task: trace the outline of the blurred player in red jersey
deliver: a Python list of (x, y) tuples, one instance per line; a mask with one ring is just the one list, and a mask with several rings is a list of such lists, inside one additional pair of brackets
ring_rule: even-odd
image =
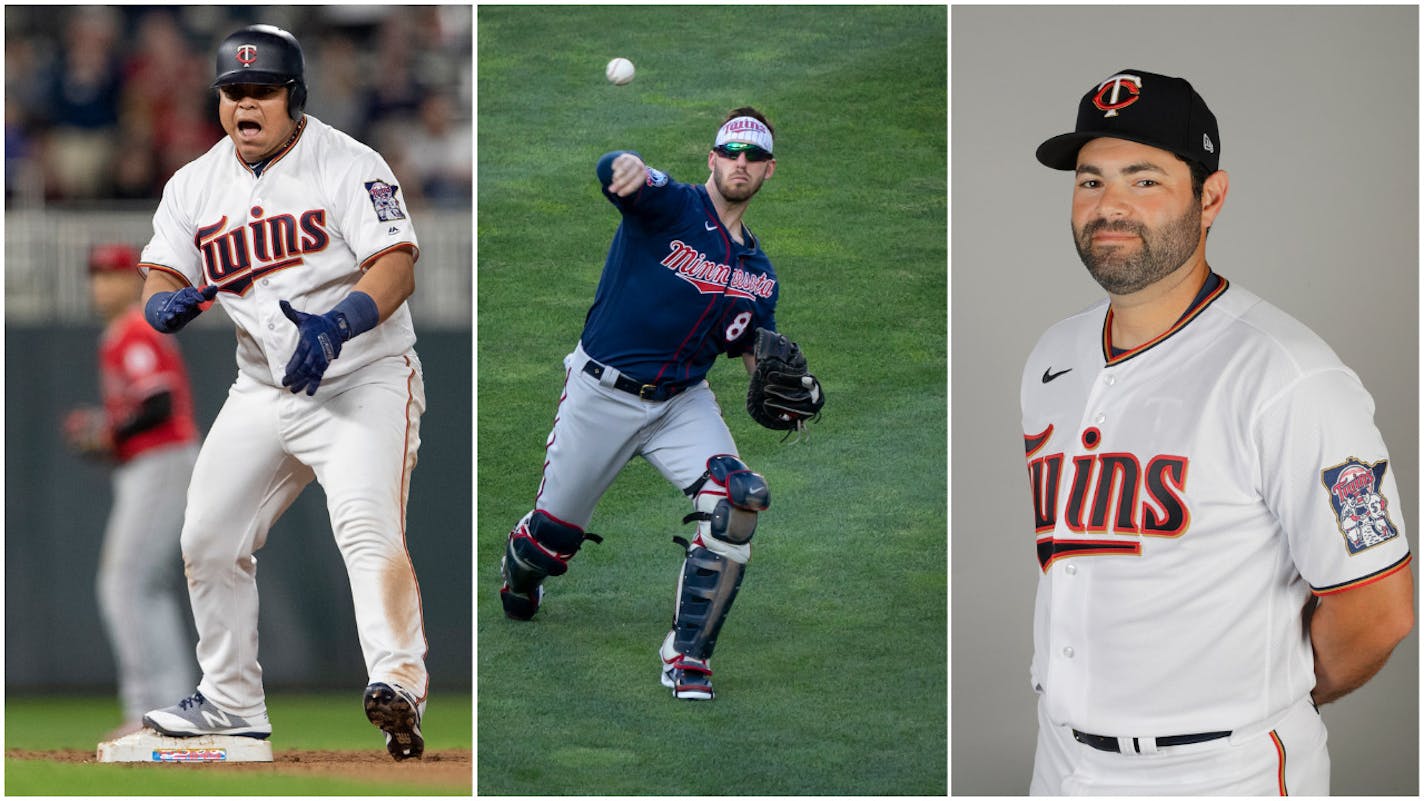
[(191, 688), (195, 680), (191, 667), (193, 646), (180, 605), (180, 535), (183, 509), (182, 503), (153, 503), (156, 498), (182, 496), (187, 489), (198, 449), (188, 375), (174, 339), (158, 333), (146, 322), (139, 302), (143, 281), (137, 269), (139, 251), (126, 244), (94, 246), (88, 259), (94, 305), (107, 324), (98, 344), (103, 406), (72, 409), (65, 419), (65, 440), (71, 449), (82, 455), (114, 462), (113, 503), (105, 530), (96, 585), (100, 611), (117, 663), (124, 722), (116, 734), (139, 730), (143, 714)]

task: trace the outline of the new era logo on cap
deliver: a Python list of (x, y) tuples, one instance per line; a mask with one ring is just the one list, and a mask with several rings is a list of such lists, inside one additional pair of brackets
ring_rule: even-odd
[(1075, 170), (1078, 149), (1093, 139), (1103, 137), (1121, 138), (1159, 148), (1204, 165), (1212, 172), (1218, 170), (1220, 138), (1215, 117), (1189, 82), (1183, 79), (1134, 69), (1123, 69), (1096, 83), (1080, 100), (1075, 131), (1048, 139), (1039, 146), (1035, 154), (1040, 162), (1054, 169)]

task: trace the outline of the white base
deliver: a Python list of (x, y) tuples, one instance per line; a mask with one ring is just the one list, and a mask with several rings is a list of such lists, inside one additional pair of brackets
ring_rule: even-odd
[(100, 763), (130, 762), (182, 763), (187, 762), (273, 762), (271, 743), (266, 740), (247, 737), (220, 735), (180, 738), (164, 736), (147, 727), (140, 731), (98, 744), (97, 758)]

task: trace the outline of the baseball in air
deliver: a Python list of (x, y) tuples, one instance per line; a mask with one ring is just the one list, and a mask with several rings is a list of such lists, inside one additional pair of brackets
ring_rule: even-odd
[(612, 59), (608, 64), (605, 73), (608, 81), (615, 85), (626, 85), (633, 80), (635, 72), (633, 63), (628, 59), (620, 57)]

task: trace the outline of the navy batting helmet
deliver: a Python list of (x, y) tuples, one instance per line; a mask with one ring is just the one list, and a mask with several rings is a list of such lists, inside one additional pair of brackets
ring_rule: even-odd
[(212, 83), (213, 88), (234, 84), (278, 85), (289, 87), (288, 114), (295, 120), (301, 117), (307, 95), (304, 73), (304, 56), (300, 45), (294, 36), (285, 30), (269, 25), (260, 24), (247, 27), (228, 36), (218, 48), (216, 60), (216, 80)]

